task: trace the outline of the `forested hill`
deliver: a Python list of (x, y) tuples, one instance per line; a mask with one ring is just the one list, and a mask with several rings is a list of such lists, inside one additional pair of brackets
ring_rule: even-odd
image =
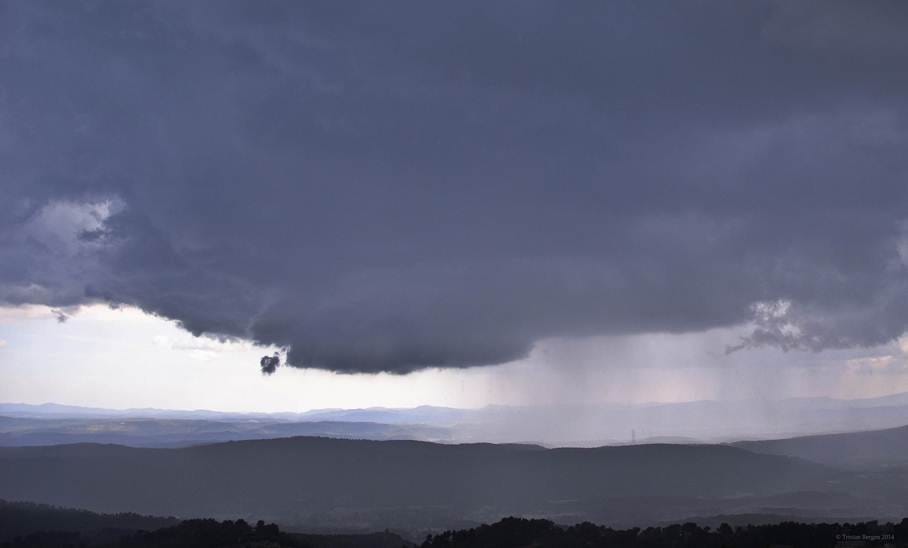
[(182, 521), (176, 519), (128, 514), (100, 514), (88, 511), (30, 503), (0, 501), (0, 548), (74, 548), (81, 547), (114, 548), (148, 548), (165, 546), (171, 548), (367, 548), (405, 548), (413, 545), (400, 536), (388, 531), (365, 534), (304, 534), (283, 532), (277, 525), (259, 521), (253, 525), (242, 519), (217, 521), (212, 519), (193, 519)]
[(30, 500), (107, 512), (130, 511), (152, 514), (224, 517), (254, 515), (270, 519), (318, 517), (328, 511), (341, 523), (359, 522), (376, 527), (397, 525), (442, 526), (456, 520), (487, 521), (514, 514), (569, 515), (573, 518), (616, 519), (624, 513), (627, 521), (668, 519), (678, 512), (688, 515), (714, 511), (712, 506), (703, 507), (703, 501), (731, 498), (738, 504), (750, 497), (765, 497), (823, 488), (838, 472), (790, 457), (757, 454), (735, 447), (716, 445), (644, 445), (620, 447), (544, 449), (538, 446), (481, 444), (449, 445), (407, 441), (373, 441), (315, 438), (281, 439), (235, 442), (176, 449), (152, 449), (86, 444), (43, 447), (0, 448), (0, 497), (12, 500)]
[(606, 548), (764, 548), (774, 546), (825, 548), (853, 546), (882, 546), (908, 547), (908, 518), (897, 524), (880, 524), (876, 522), (856, 523), (810, 524), (791, 522), (765, 525), (732, 527), (724, 523), (714, 530), (694, 523), (677, 524), (668, 526), (617, 530), (588, 523), (567, 527), (557, 525), (550, 521), (509, 518), (493, 524), (465, 530), (449, 531), (430, 537), (422, 544), (422, 548), (525, 548), (566, 548), (571, 547)]
[(181, 520), (171, 517), (158, 517), (141, 515), (133, 513), (100, 514), (84, 510), (57, 507), (41, 504), (0, 500), (0, 542), (10, 541), (17, 537), (24, 537), (40, 531), (54, 531), (74, 534), (85, 541), (97, 542), (115, 539), (126, 534), (141, 530), (150, 531), (179, 524)]

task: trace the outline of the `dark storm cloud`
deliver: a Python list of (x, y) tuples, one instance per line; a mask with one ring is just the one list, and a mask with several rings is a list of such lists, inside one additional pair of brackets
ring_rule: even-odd
[(901, 2), (749, 2), (472, 3), (132, 2), (28, 2), (0, 2), (0, 275), (0, 301), (65, 307), (97, 301), (134, 305), (179, 322), (191, 332), (243, 337), (288, 349), (286, 363), (345, 371), (394, 371), (500, 363), (519, 358), (544, 337), (691, 331), (754, 321), (753, 335), (730, 345), (817, 349), (880, 344), (902, 334), (908, 325), (908, 183), (907, 5)]

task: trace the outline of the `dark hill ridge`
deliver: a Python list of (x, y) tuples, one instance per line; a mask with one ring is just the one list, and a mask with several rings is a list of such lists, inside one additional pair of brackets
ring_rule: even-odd
[(176, 518), (147, 516), (135, 514), (98, 514), (84, 510), (65, 508), (22, 502), (11, 502), (0, 499), (0, 542), (9, 541), (16, 537), (23, 537), (41, 531), (60, 531), (80, 533), (83, 541), (93, 541), (112, 540), (139, 530), (153, 530), (176, 525), (180, 522)]
[(278, 526), (261, 521), (193, 519), (183, 521), (170, 517), (145, 516), (134, 514), (101, 514), (79, 509), (65, 508), (25, 502), (11, 502), (0, 499), (0, 548), (50, 548), (95, 546), (100, 548), (159, 547), (223, 548), (228, 546), (274, 548), (284, 547), (303, 548), (406, 548), (414, 545), (398, 535), (389, 531), (360, 534), (322, 534), (281, 532)]
[(758, 453), (796, 457), (833, 466), (852, 467), (872, 467), (879, 466), (908, 465), (908, 425), (903, 427), (880, 430), (798, 437), (784, 439), (736, 442), (734, 446)]
[[(670, 501), (673, 509), (693, 501), (715, 501), (726, 498), (759, 497), (826, 486), (837, 472), (819, 465), (788, 457), (758, 454), (733, 446), (656, 444), (618, 447), (546, 449), (538, 446), (481, 444), (448, 445), (411, 441), (372, 441), (301, 437), (224, 443), (175, 449), (153, 449), (89, 444), (43, 447), (0, 448), (0, 498), (26, 500), (105, 511), (125, 511), (182, 516), (205, 515), (213, 517), (255, 515), (270, 519), (317, 520), (392, 526), (402, 520), (413, 526), (512, 514), (598, 516), (628, 505), (614, 503), (624, 498), (634, 499), (635, 512), (652, 513), (651, 519), (672, 519), (659, 512), (660, 501)], [(692, 507), (689, 511), (710, 511), (715, 505)]]

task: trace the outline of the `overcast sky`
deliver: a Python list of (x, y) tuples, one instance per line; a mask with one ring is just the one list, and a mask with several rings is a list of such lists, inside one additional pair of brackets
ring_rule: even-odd
[[(789, 382), (783, 392), (855, 396), (905, 389), (904, 338), (908, 305), (908, 2), (463, 2), (430, 5), (422, 2), (49, 2), (0, 0), (0, 301), (5, 319), (0, 324), (0, 400), (64, 399), (67, 390), (87, 390), (72, 401), (144, 405), (147, 398), (179, 407), (302, 406), (301, 400), (375, 403), (432, 401), (469, 405), (529, 398), (689, 399), (770, 391), (766, 375)], [(259, 358), (278, 350), (284, 363), (270, 378), (260, 375)], [(238, 383), (256, 395), (226, 395)], [(158, 396), (143, 396), (128, 387), (144, 385)], [(51, 308), (72, 319), (56, 324)], [(201, 334), (231, 342), (219, 347)]]

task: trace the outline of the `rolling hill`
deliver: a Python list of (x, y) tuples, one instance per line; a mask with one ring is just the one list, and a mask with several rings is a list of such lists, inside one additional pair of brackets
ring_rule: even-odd
[(607, 522), (662, 520), (729, 509), (747, 511), (771, 497), (793, 492), (813, 492), (828, 488), (840, 473), (823, 466), (790, 457), (754, 453), (737, 447), (716, 445), (642, 445), (619, 447), (546, 449), (535, 445), (479, 444), (449, 445), (410, 441), (371, 441), (301, 437), (224, 443), (173, 449), (134, 448), (112, 445), (83, 444), (41, 447), (0, 448), (0, 499), (25, 500), (111, 512), (129, 511), (159, 515), (229, 517), (252, 515), (294, 524), (341, 525), (348, 528), (448, 526), (512, 515), (540, 515)]
[(833, 434), (806, 436), (783, 439), (736, 442), (735, 446), (759, 453), (795, 457), (834, 466), (851, 467), (908, 466), (908, 425), (903, 427), (878, 430)]

